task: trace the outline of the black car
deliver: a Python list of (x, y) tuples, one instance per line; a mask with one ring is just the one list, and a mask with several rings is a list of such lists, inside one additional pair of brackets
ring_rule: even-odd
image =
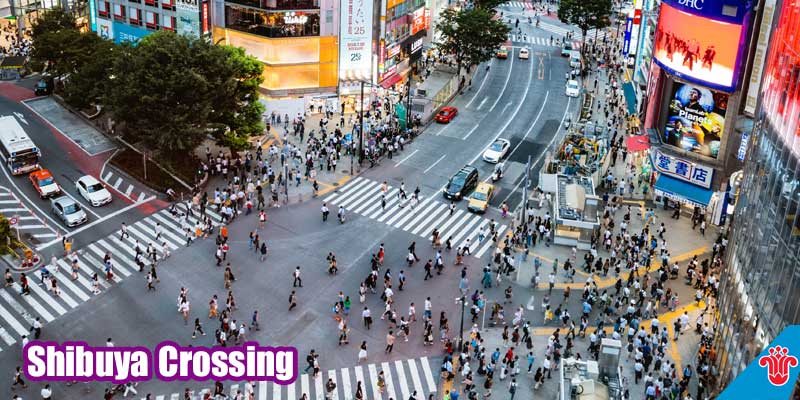
[(47, 78), (43, 78), (38, 81), (35, 86), (34, 91), (36, 96), (43, 96), (52, 94), (53, 84), (53, 79), (48, 77)]
[(478, 183), (478, 170), (474, 167), (470, 165), (466, 165), (461, 169), (452, 177), (451, 177), (443, 191), (444, 197), (448, 199), (460, 200), (470, 194), (476, 187)]

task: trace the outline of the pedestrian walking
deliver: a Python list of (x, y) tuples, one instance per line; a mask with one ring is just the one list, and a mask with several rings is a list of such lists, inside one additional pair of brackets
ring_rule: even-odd
[(297, 300), (296, 293), (294, 290), (290, 293), (288, 304), (289, 302), (289, 306), (288, 310), (290, 311), (297, 306)]
[(299, 285), (302, 289), (302, 282), (300, 270), (300, 266), (297, 266), (294, 272), (293, 273), (293, 279), (294, 277), (293, 283), (293, 287), (297, 287)]

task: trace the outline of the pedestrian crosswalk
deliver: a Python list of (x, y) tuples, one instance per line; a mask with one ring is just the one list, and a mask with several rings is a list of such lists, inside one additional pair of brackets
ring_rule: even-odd
[[(232, 398), (240, 391), (246, 398), (251, 387), (257, 400), (296, 400), (305, 394), (309, 400), (322, 400), (328, 398), (334, 400), (353, 400), (360, 381), (363, 398), (378, 400), (389, 399), (404, 400), (413, 395), (417, 399), (425, 399), (429, 395), (437, 392), (437, 382), (431, 367), (431, 362), (426, 356), (420, 358), (368, 364), (347, 368), (324, 370), (315, 377), (310, 374), (302, 373), (292, 384), (282, 385), (271, 382), (261, 381), (250, 384), (244, 383), (235, 383), (223, 391)], [(184, 400), (184, 392), (155, 396), (154, 400)], [(214, 393), (211, 388), (189, 393), (192, 399), (202, 399), (205, 393)], [(330, 378), (336, 385), (335, 390), (326, 397), (326, 384)], [(378, 376), (382, 370), (385, 384), (382, 391), (378, 384)]]
[[(428, 238), (434, 229), (438, 229), (443, 242), (452, 237), (452, 248), (468, 247), (472, 256), (481, 257), (490, 249), (493, 242), (489, 237), (489, 227), (490, 221), (483, 217), (471, 213), (462, 207), (457, 207), (452, 213), (448, 204), (437, 200), (439, 193), (434, 193), (430, 196), (422, 196), (418, 204), (414, 207), (398, 197), (401, 188), (387, 186), (386, 205), (384, 210), (381, 203), (381, 183), (362, 177), (358, 177), (323, 200), (337, 207), (328, 206), (335, 213), (338, 206), (344, 207), (347, 213), (355, 213), (386, 224), (410, 233)], [(498, 237), (502, 237), (507, 227), (504, 223), (496, 222)], [(478, 236), (482, 226), (485, 230), (486, 237), (482, 242)]]
[[(164, 242), (171, 252), (185, 245), (185, 227), (194, 227), (198, 215), (189, 216), (173, 215), (169, 209), (164, 209), (129, 225), (127, 229), (130, 238), (120, 239), (119, 233), (114, 233), (98, 240), (76, 251), (78, 258), (78, 270), (77, 279), (71, 279), (71, 262), (65, 258), (56, 259), (58, 270), (52, 265), (52, 260), (45, 259), (43, 263), (47, 265), (51, 276), (56, 277), (59, 294), (53, 292), (48, 279), (43, 282), (40, 268), (27, 274), (31, 294), (21, 295), (22, 288), (17, 280), (0, 289), (0, 352), (21, 341), (22, 335), (29, 335), (32, 322), (38, 317), (43, 324), (50, 322), (72, 310), (114, 284), (132, 275), (137, 276), (144, 282), (144, 273), (140, 273), (134, 260), (136, 241), (138, 241), (143, 251), (151, 242), (161, 256)], [(112, 269), (115, 275), (115, 282), (106, 282), (103, 259), (106, 253), (112, 254)], [(221, 216), (208, 209), (207, 214), (216, 225), (221, 221)], [(93, 280), (93, 274), (99, 275), (98, 284), (96, 288)], [(185, 213), (185, 208), (178, 208)], [(161, 233), (157, 239), (159, 229)]]
[(7, 219), (16, 218), (16, 222), (12, 227), (19, 231), (20, 236), (24, 236), (29, 235), (35, 241), (48, 241), (56, 238), (59, 232), (57, 227), (52, 224), (48, 224), (46, 219), (40, 217), (26, 206), (22, 202), (14, 193), (7, 188), (0, 186), (0, 213)]
[[(520, 43), (524, 43), (541, 46), (552, 47), (561, 47), (561, 41), (554, 38), (546, 37), (540, 37), (514, 34), (510, 34), (509, 39), (511, 42), (516, 44)], [(572, 47), (576, 49), (580, 47), (580, 41), (572, 41)]]
[[(572, 39), (577, 39), (579, 42), (581, 38), (581, 33), (578, 28), (570, 27), (565, 27), (542, 21), (540, 21), (538, 28), (555, 34), (561, 37), (565, 37), (568, 33), (572, 33)], [(601, 43), (608, 33), (604, 28), (599, 31), (595, 29), (589, 29), (585, 37), (587, 41), (593, 41), (596, 40)]]
[(513, 9), (520, 8), (520, 9), (524, 8), (526, 10), (532, 10), (534, 5), (530, 2), (512, 1), (510, 2), (506, 2), (502, 4), (503, 6), (512, 8)]

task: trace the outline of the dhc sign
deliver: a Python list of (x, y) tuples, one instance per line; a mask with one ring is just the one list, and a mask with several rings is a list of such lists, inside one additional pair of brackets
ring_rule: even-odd
[(704, 0), (678, 0), (677, 3), (682, 6), (692, 8), (696, 10), (702, 10), (703, 6)]

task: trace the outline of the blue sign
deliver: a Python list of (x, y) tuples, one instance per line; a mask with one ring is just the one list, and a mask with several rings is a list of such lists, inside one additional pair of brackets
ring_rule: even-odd
[(134, 27), (123, 23), (113, 22), (114, 39), (115, 43), (119, 44), (125, 42), (130, 42), (135, 45), (144, 37), (148, 35), (151, 32), (142, 28)]
[(97, 24), (96, 17), (97, 19), (96, 6), (96, 0), (89, 0), (89, 13), (91, 30), (95, 32), (97, 32)]
[(624, 39), (623, 50), (623, 54), (626, 55), (629, 53), (630, 47), (632, 29), (633, 23), (633, 18), (629, 16), (626, 20), (626, 26)]
[(749, 137), (749, 133), (743, 133), (741, 139), (740, 145), (737, 152), (737, 159), (741, 161), (744, 161), (748, 144)]

